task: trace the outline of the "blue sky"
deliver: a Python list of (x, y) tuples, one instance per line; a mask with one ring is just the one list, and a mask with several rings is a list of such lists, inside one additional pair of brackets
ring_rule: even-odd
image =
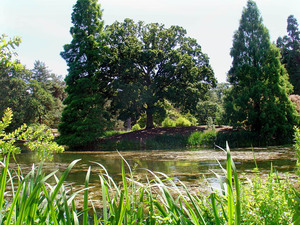
[[(202, 47), (203, 52), (209, 56), (212, 67), (219, 82), (226, 82), (226, 75), (231, 65), (232, 60), (229, 54), (232, 43), (233, 32), (238, 29), (239, 23), (243, 8), (246, 6), (247, 0), (187, 0), (183, 1), (175, 0), (101, 0), (99, 2), (103, 11), (103, 19), (107, 26), (115, 21), (122, 21), (126, 18), (131, 18), (137, 21), (144, 21), (147, 23), (156, 22), (164, 24), (168, 27), (172, 25), (179, 25), (183, 27), (187, 30), (189, 36), (195, 38)], [(35, 60), (39, 60), (45, 62), (49, 69), (56, 74), (67, 75), (67, 67), (65, 61), (61, 58), (59, 54), (63, 49), (64, 44), (70, 43), (71, 39), (69, 32), (71, 25), (71, 19), (72, 7), (76, 2), (76, 0), (0, 0), (1, 4), (0, 9), (0, 21), (1, 33), (4, 33), (11, 37), (16, 36), (21, 36), (23, 42), (17, 50), (18, 54), (18, 59), (30, 69), (32, 68)], [(271, 41), (275, 42), (278, 37), (286, 35), (286, 21), (289, 15), (294, 15), (300, 24), (300, 0), (257, 0), (256, 2), (261, 13), (265, 25), (269, 30), (271, 37)]]

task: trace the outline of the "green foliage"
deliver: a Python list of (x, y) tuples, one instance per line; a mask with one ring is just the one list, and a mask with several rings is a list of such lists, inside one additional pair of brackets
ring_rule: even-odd
[[(28, 174), (23, 176), (20, 170), (16, 171), (16, 175), (8, 170), (9, 162), (8, 164), (9, 156), (4, 161), (5, 167), (2, 169), (0, 179), (1, 184), (0, 189), (0, 224), (66, 224), (67, 221), (70, 225), (73, 221), (77, 221), (81, 214), (76, 208), (72, 208), (72, 204), (74, 205), (75, 201), (74, 200), (75, 194), (68, 195), (69, 189), (64, 183), (67, 176), (75, 164), (78, 160), (71, 163), (59, 179), (55, 176), (56, 171), (45, 176), (44, 172), (42, 170), (42, 162), (38, 168), (32, 167)], [(5, 195), (8, 193), (1, 195), (6, 189), (12, 194), (12, 198)], [(56, 183), (50, 182), (50, 179), (55, 180)], [(13, 180), (6, 180), (6, 177), (8, 177)], [(87, 207), (82, 210), (87, 211)], [(15, 187), (14, 182), (18, 184)]]
[(197, 132), (194, 132), (189, 136), (188, 141), (188, 145), (193, 146), (199, 146), (201, 144), (202, 136), (203, 132), (195, 131)]
[(197, 126), (198, 125), (198, 121), (196, 117), (190, 113), (187, 113), (182, 116), (187, 119), (191, 124), (191, 126)]
[[(92, 205), (89, 209), (89, 179), (91, 175), (91, 166), (87, 172), (84, 187), (74, 193), (70, 187), (65, 184), (67, 176), (78, 160), (72, 162), (59, 179), (55, 175), (56, 171), (44, 176), (41, 163), (38, 169), (33, 168), (25, 177), (19, 170), (15, 176), (8, 169), (9, 161), (7, 157), (4, 161), (0, 177), (0, 222), (4, 224), (79, 224), (79, 219), (84, 224), (207, 224), (283, 224), (297, 224), (299, 201), (297, 200), (297, 193), (293, 191), (292, 184), (271, 171), (270, 175), (265, 180), (256, 170), (256, 175), (245, 183), (241, 183), (228, 146), (224, 154), (227, 154), (226, 171), (223, 167), (225, 179), (216, 174), (220, 182), (221, 190), (213, 190), (209, 196), (193, 192), (180, 180), (175, 181), (163, 173), (147, 170), (147, 180), (144, 184), (135, 176), (134, 171), (123, 157), (121, 176), (122, 180), (119, 184), (110, 176), (105, 167), (97, 162), (93, 162), (100, 167), (100, 181), (101, 203), (102, 207), (100, 212)], [(75, 199), (80, 192), (84, 192), (81, 207)], [(51, 184), (48, 179), (55, 177), (55, 183)], [(12, 194), (10, 200), (7, 196), (6, 189)], [(18, 181), (18, 185), (14, 187), (14, 180)], [(4, 119), (3, 124), (10, 122)], [(7, 177), (13, 180), (8, 181)]]
[(229, 72), (228, 78), (233, 88), (227, 94), (225, 103), (226, 115), (229, 124), (236, 126), (244, 126), (250, 131), (270, 142), (275, 139), (285, 142), (290, 141), (293, 131), (293, 126), (298, 123), (298, 115), (294, 106), (288, 98), (292, 90), (292, 86), (288, 81), (288, 75), (284, 67), (280, 62), (280, 55), (279, 51), (270, 41), (269, 33), (263, 24), (259, 11), (254, 1), (249, 0), (246, 7), (243, 11), (239, 28), (234, 35), (233, 46), (230, 53), (233, 58), (232, 66)]
[(132, 131), (136, 131), (141, 130), (141, 128), (139, 124), (136, 124), (132, 126)]
[(144, 112), (147, 116), (146, 128), (152, 128), (154, 120), (154, 113), (163, 114), (164, 108), (160, 103), (166, 99), (187, 111), (188, 109), (195, 110), (197, 102), (209, 88), (215, 85), (216, 81), (207, 56), (202, 53), (200, 45), (193, 39), (186, 36), (186, 32), (182, 27), (174, 26), (167, 28), (162, 25), (154, 23), (145, 25), (142, 21), (137, 23), (127, 18), (123, 23), (118, 22), (106, 27), (109, 48), (109, 70), (114, 78), (112, 85), (115, 92), (113, 103), (114, 109), (120, 113), (125, 118), (137, 118)]
[(292, 15), (290, 15), (287, 20), (287, 31), (288, 35), (285, 35), (282, 39), (280, 36), (277, 40), (277, 47), (279, 47), (281, 52), (281, 61), (285, 66), (289, 75), (290, 81), (293, 86), (294, 86), (294, 90), (293, 93), (299, 95), (300, 93), (300, 78), (299, 80), (300, 74), (300, 32), (298, 26), (297, 19)]
[(17, 55), (17, 53), (12, 49), (15, 49), (21, 42), (21, 38), (19, 37), (15, 37), (11, 39), (7, 40), (7, 36), (4, 34), (3, 33), (0, 37), (0, 66), (1, 68), (5, 68), (13, 66), (16, 68), (22, 66), (16, 61), (12, 61), (12, 57)]
[(61, 152), (65, 149), (61, 146), (57, 145), (54, 141), (54, 136), (51, 132), (51, 130), (43, 125), (38, 126), (34, 129), (31, 127), (27, 127), (25, 124), (20, 127), (12, 132), (6, 133), (5, 131), (10, 124), (12, 120), (13, 115), (11, 109), (8, 108), (5, 112), (1, 122), (0, 123), (0, 157), (11, 153), (13, 154), (20, 153), (20, 148), (15, 145), (16, 142), (21, 142), (24, 146), (28, 148), (32, 151), (36, 151), (38, 155), (41, 159), (52, 158), (52, 152)]
[(103, 135), (103, 137), (109, 137), (125, 133), (129, 132), (128, 131), (114, 130), (108, 130), (110, 131), (105, 131)]
[(54, 100), (52, 96), (48, 91), (41, 87), (40, 83), (38, 81), (34, 80), (30, 83), (31, 94), (32, 98), (31, 104), (32, 112), (37, 120), (40, 124), (47, 123), (47, 117), (46, 119), (47, 114), (54, 106)]
[(3, 54), (2, 63), (0, 66), (0, 71), (1, 75), (0, 80), (0, 114), (4, 113), (5, 109), (8, 107), (12, 109), (14, 113), (14, 117), (9, 128), (11, 130), (15, 129), (25, 123), (29, 124), (38, 122), (41, 124), (45, 124), (52, 127), (56, 127), (61, 115), (62, 109), (62, 102), (65, 96), (64, 85), (55, 74), (50, 74), (45, 64), (37, 60), (34, 65), (34, 69), (30, 70), (27, 69), (16, 60), (12, 61), (12, 56), (17, 55), (12, 49), (19, 45), (20, 41), (20, 38), (14, 38), (13, 40), (7, 41), (0, 38), (0, 50)]
[(229, 83), (220, 83), (214, 88), (213, 88), (207, 92), (203, 100), (200, 100), (197, 104), (197, 111), (195, 114), (199, 124), (203, 125), (207, 123), (207, 118), (210, 117), (214, 120), (216, 124), (223, 125), (224, 109), (223, 105), (225, 93), (228, 92), (229, 87)]
[(300, 174), (300, 131), (299, 127), (296, 127), (295, 125), (294, 130), (294, 144), (293, 146), (296, 152), (297, 160), (297, 172), (299, 176)]
[(162, 123), (162, 127), (175, 127), (176, 126), (176, 122), (170, 118), (168, 117), (166, 117)]
[(67, 87), (66, 91), (68, 95), (64, 102), (66, 106), (62, 114), (61, 124), (59, 126), (60, 135), (58, 142), (69, 146), (72, 148), (83, 146), (94, 142), (98, 137), (102, 136), (109, 123), (108, 119), (109, 115), (105, 108), (106, 99), (103, 94), (108, 86), (104, 76), (99, 68), (103, 61), (104, 48), (100, 38), (103, 36), (103, 22), (101, 18), (102, 14), (100, 7), (96, 0), (78, 0), (73, 8), (72, 19), (73, 26), (70, 30), (73, 39), (70, 44), (64, 45), (64, 51), (60, 54), (66, 61), (69, 68), (69, 72), (65, 79)]
[(242, 217), (245, 224), (261, 224), (262, 222), (265, 224), (293, 224), (293, 215), (294, 213), (293, 206), (295, 203), (293, 199), (295, 195), (292, 190), (292, 185), (288, 181), (281, 178), (275, 173), (270, 173), (266, 180), (262, 179), (260, 174), (258, 172), (250, 181), (249, 185), (244, 185), (243, 190), (244, 194), (242, 200)]
[(30, 107), (35, 110), (33, 110), (34, 119), (33, 122), (37, 122), (45, 124), (53, 128), (57, 128), (60, 121), (62, 111), (64, 107), (62, 103), (66, 96), (65, 88), (65, 84), (61, 76), (58, 76), (50, 72), (44, 62), (39, 61), (34, 62), (34, 67), (31, 71), (31, 78), (30, 85), (32, 102)]
[(214, 121), (212, 117), (208, 117), (206, 122), (207, 126), (207, 129), (211, 129), (215, 130), (215, 128)]
[(183, 117), (180, 117), (176, 119), (175, 124), (176, 127), (187, 127), (191, 126), (191, 122), (187, 119)]
[(214, 147), (215, 141), (216, 141), (217, 133), (216, 131), (212, 130), (210, 131), (202, 132), (196, 131), (198, 132), (193, 132), (188, 138), (188, 145), (191, 146), (201, 146), (210, 147)]

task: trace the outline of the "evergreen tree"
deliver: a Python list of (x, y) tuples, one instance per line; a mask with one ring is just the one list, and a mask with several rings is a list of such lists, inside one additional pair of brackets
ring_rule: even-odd
[(31, 78), (37, 81), (45, 84), (50, 78), (50, 72), (44, 62), (37, 60), (34, 64), (34, 68), (32, 70), (32, 74)]
[(246, 7), (243, 11), (238, 30), (234, 33), (233, 46), (230, 53), (233, 59), (232, 66), (228, 75), (228, 79), (232, 86), (231, 92), (227, 95), (225, 107), (229, 122), (236, 126), (244, 126), (249, 130), (255, 133), (266, 142), (276, 139), (282, 142), (288, 138), (292, 138), (293, 127), (296, 123), (297, 118), (295, 108), (288, 98), (289, 94), (292, 90), (292, 86), (288, 81), (288, 75), (285, 69), (280, 62), (280, 54), (278, 49), (270, 43), (270, 39), (268, 31), (262, 22), (262, 18), (255, 2), (251, 0), (249, 0)]
[(67, 86), (66, 91), (68, 95), (64, 102), (66, 106), (62, 114), (61, 124), (59, 126), (60, 135), (59, 139), (59, 143), (74, 147), (83, 146), (92, 142), (101, 135), (106, 124), (104, 109), (104, 99), (102, 93), (103, 81), (99, 83), (100, 65), (102, 61), (100, 53), (102, 48), (101, 41), (102, 31), (103, 27), (102, 14), (100, 9), (100, 5), (97, 4), (97, 0), (78, 0), (73, 8), (72, 19), (73, 27), (71, 27), (70, 32), (73, 38), (70, 44), (64, 45), (64, 51), (60, 54), (66, 61), (69, 68), (65, 81)]
[(298, 26), (298, 24), (296, 18), (292, 15), (288, 17), (287, 22), (287, 31), (288, 35), (284, 36), (283, 38), (279, 37), (277, 41), (277, 46), (280, 48), (282, 57), (281, 60), (282, 62), (285, 66), (290, 77), (290, 81), (294, 87), (294, 93), (299, 95), (300, 93), (300, 32)]

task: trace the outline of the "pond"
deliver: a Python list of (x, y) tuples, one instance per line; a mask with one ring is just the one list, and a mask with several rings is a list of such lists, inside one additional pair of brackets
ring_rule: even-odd
[[(101, 190), (99, 177), (100, 167), (92, 162), (97, 162), (103, 165), (116, 182), (121, 181), (121, 174), (122, 160), (120, 154), (124, 157), (134, 172), (135, 178), (143, 183), (150, 174), (146, 169), (164, 173), (175, 180), (181, 180), (189, 187), (190, 192), (204, 192), (209, 191), (211, 187), (218, 188), (219, 183), (214, 173), (225, 175), (220, 166), (221, 165), (226, 169), (226, 153), (218, 149), (211, 149), (195, 150), (186, 149), (179, 151), (162, 150), (148, 151), (132, 151), (112, 152), (66, 152), (59, 154), (55, 154), (52, 162), (45, 162), (43, 167), (46, 174), (58, 169), (57, 176), (59, 177), (73, 160), (77, 159), (81, 159), (72, 170), (66, 181), (73, 186), (79, 188), (83, 187), (85, 177), (89, 166), (91, 166), (91, 173), (90, 184), (93, 188), (90, 191), (90, 196), (94, 199), (100, 199)], [(275, 170), (282, 174), (286, 172), (293, 174), (296, 164), (296, 157), (292, 147), (288, 147), (278, 146), (279, 147), (258, 148), (250, 149), (252, 148), (235, 149), (231, 152), (239, 174), (245, 173), (247, 176), (251, 176), (255, 167), (253, 153), (254, 153), (258, 167), (262, 175), (269, 173), (272, 165)], [(32, 153), (23, 153), (16, 156), (16, 160), (25, 174), (31, 169), (33, 163), (39, 164), (38, 158)], [(11, 166), (16, 168), (17, 164), (12, 159)]]
[[(204, 176), (208, 178), (214, 177), (213, 171), (217, 173), (222, 173), (219, 163), (224, 167), (226, 162), (226, 154), (222, 150), (216, 149), (192, 150), (186, 149), (179, 151), (162, 150), (144, 151), (123, 151), (119, 153), (115, 151), (111, 152), (66, 152), (59, 154), (55, 154), (52, 162), (44, 162), (44, 168), (46, 173), (55, 170), (59, 170), (58, 175), (65, 170), (70, 163), (76, 159), (81, 159), (73, 169), (68, 179), (76, 184), (83, 184), (88, 167), (91, 166), (93, 175), (91, 182), (99, 182), (98, 175), (100, 167), (92, 162), (97, 162), (105, 166), (111, 176), (116, 180), (120, 180), (121, 174), (122, 160), (120, 154), (123, 156), (137, 175), (142, 175), (147, 174), (146, 168), (152, 171), (158, 171), (185, 182), (192, 182)], [(254, 153), (259, 169), (262, 173), (269, 173), (272, 164), (274, 169), (280, 172), (291, 172), (295, 169), (296, 157), (292, 147), (288, 147), (278, 146), (279, 147), (257, 148), (251, 148), (235, 149), (231, 151), (237, 170), (241, 173), (251, 173), (255, 166), (253, 154)], [(38, 164), (40, 160), (32, 153), (23, 153), (16, 156), (16, 160), (20, 166), (25, 171), (30, 169), (33, 163)], [(93, 180), (94, 178), (98, 181)]]

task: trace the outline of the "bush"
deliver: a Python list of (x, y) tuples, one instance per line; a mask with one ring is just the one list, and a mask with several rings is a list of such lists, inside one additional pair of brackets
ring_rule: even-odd
[(176, 125), (175, 121), (171, 119), (168, 117), (166, 117), (162, 123), (162, 127), (175, 127)]
[(198, 125), (198, 121), (196, 117), (189, 113), (188, 113), (184, 115), (184, 119), (185, 118), (190, 121), (192, 126), (197, 126)]
[(191, 126), (191, 122), (187, 119), (183, 117), (179, 117), (175, 122), (176, 123), (176, 127), (187, 127)]
[(201, 140), (202, 136), (202, 132), (196, 131), (198, 132), (194, 132), (189, 136), (188, 141), (188, 145), (192, 146), (196, 146), (200, 145)]
[(215, 142), (217, 134), (217, 132), (213, 130), (205, 132), (202, 134), (202, 138), (201, 145), (209, 146), (213, 146)]
[(214, 146), (214, 144), (216, 140), (217, 135), (216, 131), (212, 130), (211, 131), (203, 132), (194, 132), (189, 136), (188, 141), (188, 145), (193, 146)]
[(136, 124), (132, 126), (132, 131), (136, 131), (141, 130), (141, 128), (139, 124)]

